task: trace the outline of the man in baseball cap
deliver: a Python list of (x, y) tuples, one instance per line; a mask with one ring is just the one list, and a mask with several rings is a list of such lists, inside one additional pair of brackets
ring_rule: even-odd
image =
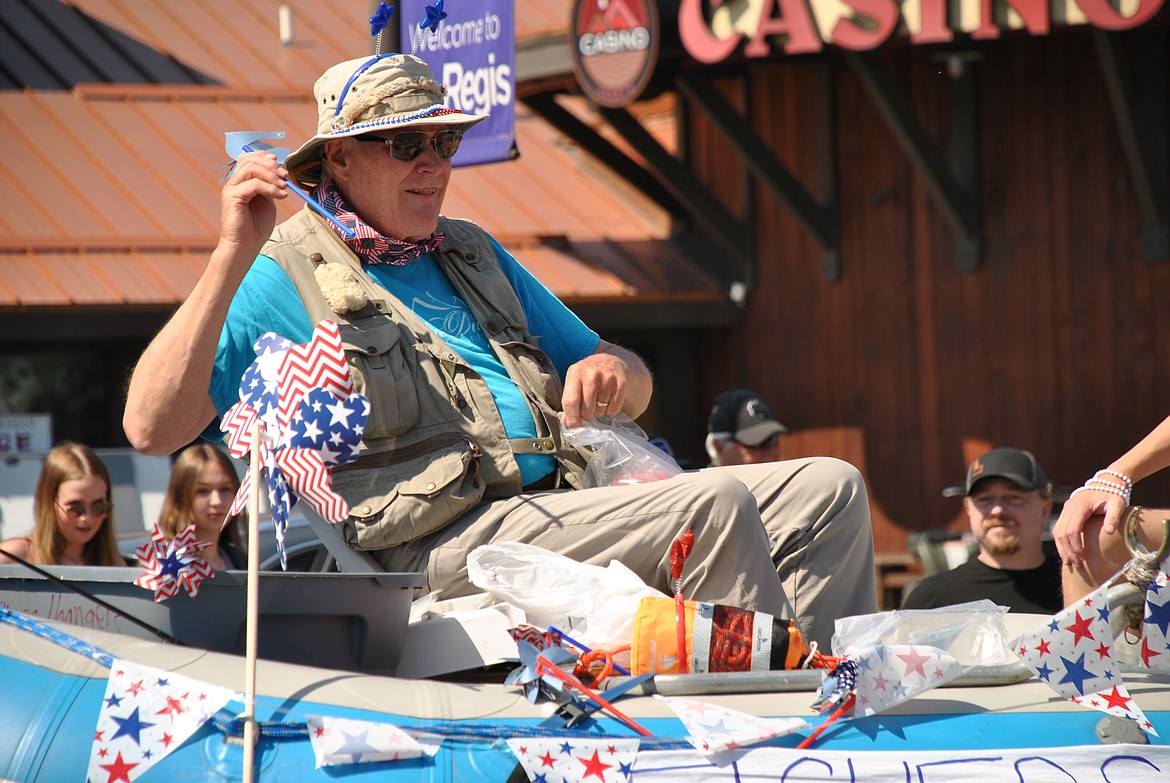
[(770, 408), (756, 392), (745, 388), (732, 388), (717, 396), (709, 418), (706, 447), (712, 466), (741, 465), (775, 461), (779, 459), (779, 435), (788, 432), (787, 428), (775, 419)]
[(1052, 509), (1051, 486), (1044, 471), (1032, 453), (1017, 448), (997, 448), (975, 459), (968, 467), (964, 502), (972, 534), (979, 547), (979, 554), (953, 570), (925, 578), (914, 587), (904, 602), (903, 609), (935, 608), (986, 598), (1017, 612), (1051, 614), (1062, 609), (1060, 560), (1044, 552), (1043, 535)]

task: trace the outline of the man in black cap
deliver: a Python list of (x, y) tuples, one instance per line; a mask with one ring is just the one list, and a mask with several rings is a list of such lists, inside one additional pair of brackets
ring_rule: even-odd
[(780, 455), (779, 435), (788, 432), (787, 428), (777, 421), (768, 406), (756, 392), (745, 388), (735, 388), (723, 392), (717, 396), (709, 418), (708, 433), (705, 444), (712, 466), (722, 466), (752, 464), (777, 461)]
[(903, 604), (904, 609), (926, 609), (952, 605), (985, 598), (1016, 612), (1053, 614), (1063, 607), (1059, 558), (1044, 554), (1042, 535), (1052, 509), (1051, 488), (1044, 471), (1030, 451), (1011, 448), (997, 448), (976, 459), (968, 468), (964, 506), (980, 550), (978, 556), (950, 571), (926, 577), (914, 587)]

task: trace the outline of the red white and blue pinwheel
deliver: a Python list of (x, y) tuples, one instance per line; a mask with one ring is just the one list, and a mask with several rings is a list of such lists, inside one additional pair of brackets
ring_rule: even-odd
[(155, 525), (149, 541), (136, 549), (138, 559), (144, 570), (135, 580), (135, 584), (146, 589), (155, 591), (154, 602), (175, 596), (181, 587), (193, 597), (197, 595), (200, 581), (212, 575), (212, 567), (197, 554), (212, 543), (197, 541), (194, 526), (187, 527), (170, 541)]
[[(261, 337), (254, 346), (257, 358), (241, 378), (240, 401), (227, 412), (221, 426), (227, 437), (230, 454), (245, 459), (252, 449), (254, 423), (259, 419), (261, 436), (257, 446), (260, 463), (265, 473), (281, 564), (287, 567), (284, 543), (290, 509), (301, 497), (322, 517), (335, 525), (349, 514), (347, 502), (332, 490), (331, 467), (353, 461), (357, 457), (369, 411), (368, 399), (354, 391), (337, 324), (326, 319), (317, 324), (310, 342), (299, 345), (269, 332)], [(243, 482), (228, 514), (242, 512), (250, 496), (250, 482)]]

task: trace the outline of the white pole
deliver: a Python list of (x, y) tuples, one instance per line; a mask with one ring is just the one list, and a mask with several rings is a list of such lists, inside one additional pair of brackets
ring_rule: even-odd
[(260, 448), (261, 424), (258, 417), (253, 428), (249, 471), (250, 495), (248, 506), (248, 567), (246, 603), (246, 654), (244, 722), (244, 758), (243, 783), (253, 783), (255, 768), (255, 752), (258, 726), (255, 715), (258, 608), (258, 583), (260, 550), (259, 537)]

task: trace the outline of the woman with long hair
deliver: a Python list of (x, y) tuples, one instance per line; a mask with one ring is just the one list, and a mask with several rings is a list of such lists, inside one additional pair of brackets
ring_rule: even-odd
[(110, 477), (106, 466), (89, 446), (71, 442), (64, 442), (49, 451), (37, 482), (34, 498), (34, 529), (30, 536), (0, 542), (0, 563), (16, 562), (6, 552), (33, 564), (126, 566), (126, 562), (119, 553), (116, 544)]
[(213, 544), (198, 555), (218, 570), (247, 568), (247, 560), (240, 544), (239, 516), (228, 518), (227, 514), (240, 485), (234, 466), (224, 452), (208, 444), (197, 444), (182, 451), (175, 461), (158, 523), (159, 530), (170, 540), (189, 526), (194, 526), (197, 540)]

